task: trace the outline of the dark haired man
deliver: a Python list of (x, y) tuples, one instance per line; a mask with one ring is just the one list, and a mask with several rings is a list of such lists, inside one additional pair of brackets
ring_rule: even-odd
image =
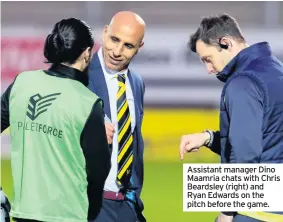
[[(223, 14), (218, 16), (208, 17), (203, 19), (198, 29), (191, 37), (189, 45), (190, 49), (198, 55), (206, 66), (209, 73), (215, 74), (219, 80), (225, 83), (222, 91), (220, 109), (220, 131), (214, 132), (207, 130), (201, 133), (186, 135), (182, 137), (180, 147), (180, 156), (183, 160), (184, 153), (197, 150), (204, 145), (208, 147), (214, 152), (221, 155), (221, 163), (283, 163), (283, 91), (283, 64), (274, 57), (271, 51), (270, 46), (266, 41), (249, 46), (246, 41), (236, 20), (227, 14)], [(271, 221), (283, 221), (283, 212), (237, 212), (233, 218), (233, 222)], [(232, 220), (232, 216), (226, 218), (222, 213), (218, 221), (223, 219), (226, 221)]]
[(33, 221), (58, 222), (66, 221), (78, 222), (97, 219), (102, 203), (103, 188), (110, 169), (111, 154), (108, 146), (104, 120), (103, 100), (93, 93), (87, 88), (88, 80), (85, 70), (89, 63), (94, 42), (90, 27), (80, 20), (71, 18), (62, 20), (55, 24), (51, 34), (46, 37), (44, 51), (45, 59), (53, 65), (47, 70), (34, 70), (21, 72), (1, 96), (1, 132), (10, 127), (11, 143), (11, 165), (14, 195), (10, 215), (16, 222), (29, 222)]

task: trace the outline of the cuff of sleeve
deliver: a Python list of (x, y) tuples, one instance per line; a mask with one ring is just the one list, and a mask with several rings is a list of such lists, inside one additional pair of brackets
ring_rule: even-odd
[(213, 131), (209, 130), (205, 130), (202, 132), (206, 132), (209, 133), (210, 139), (205, 143), (207, 144), (203, 144), (207, 147), (210, 148), (212, 145), (214, 138), (214, 136)]
[(220, 212), (223, 214), (227, 216), (235, 216), (237, 212)]

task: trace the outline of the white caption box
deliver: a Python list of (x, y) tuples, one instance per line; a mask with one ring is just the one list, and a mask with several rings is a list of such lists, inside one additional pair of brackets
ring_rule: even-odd
[(274, 211), (272, 212), (283, 211), (283, 164), (183, 164), (183, 211), (189, 212), (194, 211)]

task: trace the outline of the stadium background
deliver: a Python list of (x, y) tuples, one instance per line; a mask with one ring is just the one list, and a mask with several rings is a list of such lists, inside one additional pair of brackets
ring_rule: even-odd
[[(186, 155), (185, 160), (180, 162), (178, 151), (180, 138), (184, 134), (202, 131), (207, 128), (218, 129), (218, 107), (222, 84), (213, 75), (208, 75), (203, 65), (194, 54), (190, 53), (186, 46), (190, 35), (196, 29), (200, 19), (204, 16), (225, 12), (230, 14), (238, 20), (246, 38), (250, 44), (260, 41), (269, 41), (274, 52), (282, 62), (283, 60), (282, 28), (283, 24), (283, 2), (1, 2), (1, 49), (2, 53), (1, 64), (1, 92), (2, 94), (17, 74), (24, 70), (39, 69), (47, 67), (43, 63), (43, 47), (44, 39), (55, 23), (63, 18), (76, 17), (87, 21), (93, 28), (96, 41), (99, 48), (103, 26), (108, 23), (113, 15), (119, 10), (131, 10), (136, 12), (144, 18), (147, 24), (147, 32), (145, 38), (145, 46), (131, 65), (132, 69), (141, 74), (146, 84), (145, 105), (145, 112), (143, 128), (143, 133), (145, 141), (145, 182), (142, 196), (145, 206), (144, 214), (150, 222), (173, 221), (179, 222), (204, 221), (214, 221), (217, 212), (202, 212), (186, 213), (182, 212), (182, 164), (196, 162), (211, 163), (218, 162), (219, 158), (211, 152), (204, 148), (196, 153)], [(9, 130), (1, 134), (1, 184), (10, 199), (13, 196), (9, 154), (10, 149)]]

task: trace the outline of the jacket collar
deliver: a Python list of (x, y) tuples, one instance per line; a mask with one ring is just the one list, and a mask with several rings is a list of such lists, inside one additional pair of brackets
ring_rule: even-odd
[(64, 64), (54, 64), (47, 70), (44, 72), (50, 75), (63, 78), (67, 78), (79, 81), (80, 82), (86, 86), (88, 85), (88, 74), (85, 72), (83, 72), (71, 67), (63, 65)]
[(270, 56), (271, 54), (271, 49), (269, 43), (265, 42), (261, 42), (252, 45), (244, 49), (233, 58), (224, 68), (221, 72), (217, 74), (217, 78), (222, 82), (226, 82), (227, 80), (233, 73), (238, 72), (243, 70), (254, 60), (260, 57), (265, 56)]

